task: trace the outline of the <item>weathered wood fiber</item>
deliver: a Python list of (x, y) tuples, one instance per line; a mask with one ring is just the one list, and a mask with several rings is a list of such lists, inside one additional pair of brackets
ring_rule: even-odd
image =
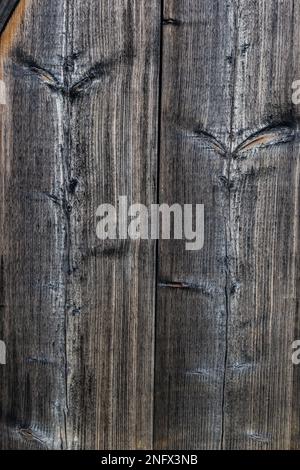
[(1, 0), (0, 5), (0, 33), (2, 32), (12, 13), (17, 5), (19, 0)]
[(295, 338), (295, 327), (299, 318), (299, 289), (299, 216), (299, 126), (300, 108), (292, 104), (292, 83), (300, 74), (300, 44), (299, 25), (300, 3), (289, 0), (283, 2), (249, 1), (242, 0), (236, 5), (236, 44), (234, 56), (235, 70), (232, 122), (234, 155), (230, 164), (230, 219), (228, 225), (229, 278), (232, 289), (229, 301), (227, 354), (224, 399), (224, 429), (223, 448), (280, 449), (299, 448), (299, 402), (293, 402), (294, 390), (298, 392), (300, 383), (297, 377), (297, 367), (292, 364), (292, 343)]
[(204, 203), (206, 212), (205, 245), (201, 252), (187, 254), (181, 245), (160, 243), (157, 326), (155, 408), (155, 446), (159, 448), (198, 448), (251, 449), (299, 448), (299, 374), (292, 364), (291, 356), (296, 324), (299, 338), (298, 282), (299, 162), (298, 109), (291, 104), (291, 83), (299, 77), (299, 2), (239, 1), (204, 2), (164, 0), (161, 158), (160, 163), (160, 200), (196, 203)]
[(230, 120), (233, 67), (230, 58), (234, 44), (234, 27), (233, 4), (229, 2), (229, 9), (224, 2), (177, 2), (167, 1), (164, 8), (162, 78), (161, 148), (160, 165), (160, 202), (205, 204), (205, 241), (202, 251), (185, 251), (185, 241), (163, 241), (159, 243), (158, 266), (158, 301), (157, 324), (155, 399), (155, 447), (161, 449), (192, 448), (219, 448), (221, 439), (223, 414), (223, 374), (226, 346), (226, 297), (227, 281), (226, 222), (229, 217), (227, 162), (226, 148), (230, 141)]
[(1, 332), (8, 348), (8, 364), (1, 369), (1, 448), (148, 448), (152, 446), (153, 394), (155, 244), (113, 240), (109, 249), (96, 238), (96, 207), (103, 202), (116, 203), (119, 195), (128, 195), (129, 202), (153, 203), (156, 199), (158, 90), (160, 11), (157, 1), (100, 1), (24, 0), (25, 16), (3, 61), (3, 77), (7, 92), (7, 104), (3, 112), (2, 176), (1, 233), (3, 289)]
[[(300, 79), (300, 1), (292, 0), (21, 0), (7, 23), (13, 1), (0, 0), (0, 122), (0, 337), (7, 345), (7, 364), (0, 367), (0, 449), (300, 449), (300, 367), (292, 364), (292, 341), (300, 338), (299, 297), (299, 106), (292, 104), (292, 81)], [(102, 202), (116, 205), (119, 195), (127, 195), (130, 203), (205, 204), (205, 239), (202, 251), (185, 251), (185, 241), (142, 241), (118, 240), (102, 243), (96, 237), (96, 208)]]

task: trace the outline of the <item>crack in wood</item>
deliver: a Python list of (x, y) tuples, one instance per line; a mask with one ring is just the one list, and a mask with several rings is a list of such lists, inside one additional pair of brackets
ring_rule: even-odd
[(201, 291), (204, 295), (209, 295), (209, 296), (213, 295), (216, 291), (216, 287), (212, 282), (195, 283), (188, 281), (161, 281), (163, 280), (159, 281), (157, 285), (161, 288), (182, 289)]
[(163, 18), (162, 22), (163, 26), (179, 26), (181, 25), (181, 21), (177, 19), (171, 18)]
[(265, 443), (269, 443), (271, 440), (271, 435), (266, 435), (259, 433), (251, 432), (247, 432), (247, 435), (249, 438), (258, 442)]
[(12, 15), (19, 2), (19, 0), (1, 0), (0, 3), (0, 34), (1, 34), (3, 30), (4, 30)]
[(47, 449), (48, 447), (45, 441), (35, 433), (32, 429), (28, 428), (20, 428), (19, 430), (18, 428), (18, 433), (24, 440), (29, 441), (34, 441), (40, 444), (42, 447)]
[[(125, 61), (127, 66), (131, 64), (135, 56), (130, 50), (130, 52), (122, 50), (116, 53), (108, 59), (93, 64), (83, 75), (79, 80), (69, 83), (69, 80), (64, 79), (62, 82), (51, 72), (38, 64), (35, 60), (19, 48), (15, 48), (15, 54), (16, 64), (20, 65), (25, 70), (29, 71), (34, 75), (45, 85), (52, 91), (60, 93), (64, 96), (68, 96), (71, 100), (86, 91), (92, 86), (94, 82), (100, 81), (103, 77), (107, 77), (110, 75), (111, 71), (116, 69), (118, 65), (122, 65)], [(71, 73), (74, 67), (69, 64), (72, 59), (72, 65), (79, 56), (78, 53), (64, 59), (63, 65), (64, 75)]]
[(197, 128), (190, 132), (186, 133), (186, 137), (198, 140), (203, 143), (205, 143), (208, 147), (215, 151), (223, 157), (225, 157), (228, 152), (224, 144), (217, 139), (217, 138), (207, 131), (203, 129), (197, 129)]
[(26, 363), (33, 364), (50, 365), (55, 364), (55, 361), (53, 361), (44, 356), (40, 357), (31, 357), (31, 356), (26, 358)]
[(298, 130), (298, 121), (292, 121), (290, 123), (284, 122), (271, 124), (253, 133), (238, 145), (235, 149), (231, 150), (228, 148), (211, 133), (203, 129), (196, 129), (191, 132), (186, 132), (185, 135), (188, 138), (192, 138), (206, 145), (206, 147), (216, 151), (221, 156), (225, 158), (246, 158), (245, 153), (251, 150), (255, 150), (261, 148), (278, 145), (295, 141), (300, 142), (300, 134)]
[(233, 152), (233, 156), (238, 156), (244, 152), (258, 148), (265, 147), (273, 145), (278, 145), (284, 143), (295, 141), (296, 137), (300, 138), (296, 131), (295, 123), (291, 124), (284, 122), (277, 124), (272, 124), (252, 134), (243, 141)]

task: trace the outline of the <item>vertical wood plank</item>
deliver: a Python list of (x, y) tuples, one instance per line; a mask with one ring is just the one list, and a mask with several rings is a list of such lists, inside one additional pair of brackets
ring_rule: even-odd
[(63, 2), (38, 0), (31, 2), (22, 0), (1, 37), (1, 79), (3, 83), (4, 97), (1, 107), (1, 231), (1, 337), (7, 345), (7, 364), (0, 369), (1, 379), (1, 449), (40, 449), (65, 447), (65, 413), (66, 409), (65, 378), (65, 281), (65, 218), (61, 205), (63, 180), (60, 144), (61, 131), (57, 117), (58, 108), (55, 94), (51, 92), (52, 75), (61, 79), (62, 38), (64, 34), (63, 11)]
[(157, 121), (160, 13), (159, 2), (134, 1), (22, 0), (26, 15), (7, 45), (3, 38), (3, 73), (8, 99), (4, 114), (4, 132), (2, 136), (1, 169), (3, 202), (1, 207), (2, 295), (1, 333), (8, 346), (8, 364), (1, 371), (1, 447), (6, 448), (151, 448), (153, 412), (155, 246), (152, 242), (122, 241), (100, 242), (96, 237), (96, 208), (101, 203), (117, 204), (119, 195), (127, 195), (129, 204), (139, 202), (148, 205), (156, 199)]
[(230, 2), (187, 2), (165, 1), (163, 47), (162, 132), (160, 175), (160, 197), (162, 202), (202, 202), (206, 205), (205, 246), (199, 254), (186, 253), (181, 245), (159, 244), (159, 277), (155, 424), (156, 448), (217, 448), (264, 449), (298, 447), (299, 425), (297, 406), (299, 376), (291, 361), (291, 346), (295, 334), (299, 333), (299, 305), (297, 288), (299, 201), (298, 122), (299, 110), (291, 105), (291, 83), (299, 76), (299, 6), (297, 2), (237, 1)]
[(156, 200), (158, 90), (160, 14), (159, 2), (111, 0), (84, 2), (77, 0), (70, 4), (68, 38), (69, 75), (73, 80), (72, 107), (69, 111), (70, 121), (69, 134), (68, 181), (74, 181), (75, 189), (68, 193), (71, 207), (69, 240), (70, 252), (70, 278), (68, 288), (68, 363), (70, 367), (68, 386), (71, 411), (68, 423), (70, 438), (76, 448), (152, 448), (154, 344), (155, 242), (123, 240), (101, 241), (95, 238), (95, 213), (99, 204), (110, 203), (117, 206), (119, 196), (128, 196), (128, 204), (141, 203), (148, 206)]
[[(297, 412), (298, 405), (293, 400), (293, 382), (292, 343), (294, 339), (295, 321), (299, 316), (299, 294), (297, 290), (299, 250), (299, 107), (292, 105), (292, 82), (300, 76), (299, 57), (299, 3), (288, 0), (281, 2), (255, 1), (242, 1), (237, 2), (236, 10), (237, 38), (235, 53), (235, 90), (233, 112), (233, 153), (230, 170), (231, 187), (230, 198), (230, 222), (228, 226), (230, 244), (229, 278), (233, 288), (230, 295), (228, 330), (228, 357), (226, 367), (225, 396), (225, 419), (224, 448), (255, 449), (289, 449), (296, 435), (299, 443), (299, 423), (293, 417)], [(299, 380), (294, 384), (298, 390)]]
[(164, 5), (161, 139), (160, 174), (160, 203), (205, 204), (205, 241), (202, 251), (186, 251), (184, 242), (164, 241), (159, 242), (158, 273), (158, 293), (155, 398), (155, 449), (217, 449), (221, 446), (223, 427), (223, 387), (226, 344), (227, 296), (227, 277), (226, 222), (229, 217), (227, 151), (230, 141), (233, 65), (232, 57), (234, 45), (235, 31), (233, 2), (187, 1), (165, 0)]

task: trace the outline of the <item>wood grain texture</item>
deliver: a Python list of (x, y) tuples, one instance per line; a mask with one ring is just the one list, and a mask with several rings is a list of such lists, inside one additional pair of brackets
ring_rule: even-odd
[[(0, 10), (0, 202), (0, 337), (7, 345), (7, 364), (0, 367), (0, 449), (300, 449), (300, 368), (292, 364), (292, 341), (300, 339), (299, 302), (299, 179), (300, 107), (292, 104), (292, 81), (300, 79), (300, 1), (290, 0), (21, 0), (7, 23), (14, 1), (0, 0)], [(205, 239), (202, 251), (185, 251), (185, 241), (98, 240), (96, 236), (96, 208), (103, 203), (116, 204), (123, 194), (132, 203), (205, 204)]]
[(10, 18), (19, 1), (20, 0), (1, 0), (0, 5), (0, 35)]
[(298, 391), (300, 381), (293, 378), (293, 371), (297, 369), (291, 362), (292, 344), (295, 338), (295, 323), (299, 317), (299, 298), (297, 302), (297, 284), (299, 277), (299, 106), (292, 105), (291, 86), (296, 77), (300, 77), (300, 46), (299, 25), (300, 3), (289, 0), (283, 2), (247, 1), (241, 0), (236, 7), (235, 88), (232, 119), (233, 125), (233, 156), (230, 163), (230, 220), (228, 226), (230, 283), (235, 286), (229, 305), (227, 355), (225, 389), (225, 428), (223, 444), (224, 448), (270, 449), (288, 449), (299, 445), (299, 419), (294, 419), (299, 407), (293, 400), (293, 382)]
[(156, 199), (157, 123), (159, 48), (160, 23), (156, 17), (160, 12), (158, 2), (135, 1), (23, 0), (25, 15), (3, 60), (3, 78), (7, 93), (7, 103), (3, 111), (3, 127), (1, 161), (2, 197), (1, 212), (1, 281), (1, 336), (7, 343), (8, 363), (1, 371), (1, 448), (103, 448), (148, 448), (152, 446), (153, 394), (155, 245), (151, 242), (141, 245), (137, 242), (112, 241), (110, 247), (96, 239), (96, 207), (103, 202), (116, 204), (119, 195), (128, 195), (129, 202), (152, 203)]
[[(160, 168), (160, 197), (162, 201), (205, 203), (205, 245), (201, 253), (187, 254), (181, 246), (159, 244), (159, 277), (169, 282), (159, 284), (157, 323), (155, 410), (155, 446), (159, 448), (287, 449), (299, 447), (299, 374), (293, 366), (291, 358), (295, 327), (299, 337), (299, 306), (297, 284), (299, 277), (298, 247), (299, 243), (299, 111), (291, 103), (291, 84), (299, 75), (299, 2), (255, 1), (205, 2), (166, 0), (164, 6), (161, 161)], [(184, 282), (184, 288), (178, 288), (178, 281)]]
[[(230, 59), (234, 45), (234, 7), (232, 2), (168, 1), (164, 2), (161, 136), (160, 179), (160, 202), (186, 204), (205, 204), (205, 235), (204, 246), (201, 251), (185, 251), (185, 242), (163, 241), (159, 243), (158, 267), (158, 294), (155, 397), (155, 449), (198, 449), (219, 448), (222, 439), (223, 425), (223, 383), (226, 343), (227, 306), (226, 302), (227, 278), (226, 223), (229, 218), (227, 152), (230, 140), (233, 65)], [(185, 288), (175, 287), (180, 282), (185, 284)]]

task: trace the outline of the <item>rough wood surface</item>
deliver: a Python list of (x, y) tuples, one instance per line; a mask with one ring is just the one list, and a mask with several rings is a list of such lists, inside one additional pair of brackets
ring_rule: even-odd
[(181, 245), (160, 243), (157, 326), (155, 406), (155, 446), (161, 448), (285, 449), (299, 447), (299, 375), (291, 360), (296, 321), (299, 317), (298, 281), (299, 207), (299, 110), (292, 106), (290, 85), (299, 75), (299, 1), (227, 1), (205, 2), (165, 0), (164, 5), (161, 157), (160, 162), (160, 196), (162, 200), (205, 204), (205, 245), (201, 253), (186, 254)]
[(1, 248), (2, 295), (1, 304), (1, 335), (7, 343), (8, 363), (1, 370), (1, 448), (148, 448), (152, 446), (153, 394), (155, 245), (150, 242), (142, 245), (133, 241), (112, 241), (109, 248), (96, 238), (96, 207), (102, 203), (116, 203), (119, 195), (127, 195), (130, 202), (153, 203), (156, 197), (157, 123), (159, 51), (160, 10), (156, 1), (113, 1), (23, 0), (24, 14), (12, 41), (8, 45), (9, 27), (2, 39), (6, 52), (3, 56), (3, 79), (6, 89), (7, 102), (3, 112), (3, 126), (1, 162)]
[(232, 121), (234, 154), (230, 163), (230, 218), (228, 226), (229, 266), (228, 273), (233, 291), (229, 297), (228, 336), (225, 387), (224, 391), (225, 415), (223, 448), (280, 449), (299, 448), (300, 425), (299, 420), (299, 403), (293, 402), (293, 381), (297, 391), (300, 383), (292, 374), (298, 370), (291, 361), (292, 343), (295, 338), (295, 326), (300, 313), (297, 286), (299, 275), (299, 126), (300, 107), (292, 105), (291, 84), (300, 75), (300, 45), (299, 24), (300, 2), (291, 0), (277, 2), (241, 0), (236, 5), (236, 44), (234, 56), (235, 79)]
[(163, 241), (159, 243), (158, 264), (158, 301), (157, 324), (155, 399), (155, 447), (172, 449), (181, 448), (218, 448), (221, 442), (223, 415), (223, 371), (226, 347), (226, 320), (227, 316), (226, 297), (227, 282), (226, 271), (226, 222), (228, 218), (228, 188), (226, 150), (230, 140), (231, 85), (233, 70), (232, 62), (228, 60), (232, 52), (234, 37), (233, 4), (229, 9), (225, 2), (186, 2), (166, 1), (164, 9), (163, 36), (160, 181), (160, 202), (205, 204), (205, 235), (204, 246), (201, 251), (185, 251), (185, 242)]
[(0, 35), (10, 18), (13, 12), (19, 1), (20, 0), (1, 0), (0, 5)]
[[(300, 107), (292, 104), (292, 81), (300, 79), (300, 1), (292, 0), (21, 0), (7, 23), (15, 1), (0, 0), (0, 138), (0, 337), (7, 345), (7, 364), (0, 367), (0, 448), (6, 449), (300, 449), (300, 367), (292, 364), (292, 342), (300, 337), (299, 304), (299, 127)], [(96, 209), (100, 203), (116, 204), (120, 195), (127, 195), (130, 203), (205, 204), (205, 239), (202, 251), (185, 251), (185, 241), (146, 241), (114, 240), (104, 243), (96, 238)]]

